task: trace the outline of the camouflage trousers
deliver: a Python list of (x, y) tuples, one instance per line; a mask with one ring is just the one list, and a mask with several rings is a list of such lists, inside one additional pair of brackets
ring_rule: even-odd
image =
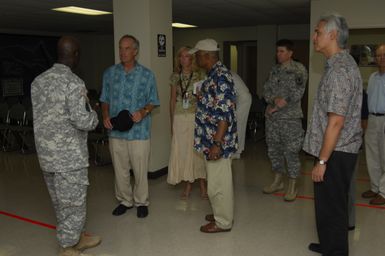
[(66, 172), (43, 172), (44, 177), (55, 211), (57, 221), (57, 225), (56, 229), (57, 233), (57, 238), (60, 246), (64, 248), (73, 246), (78, 243), (82, 231), (85, 225), (86, 213), (86, 202), (87, 188), (89, 184), (88, 179), (88, 169), (82, 169)]
[(297, 178), (300, 174), (300, 165), (299, 152), (302, 147), (304, 135), (301, 119), (272, 120), (268, 118), (266, 120), (266, 141), (268, 148), (268, 156), (271, 162), (273, 171), (284, 174), (286, 173), (285, 160), (287, 165), (287, 173), (290, 178)]

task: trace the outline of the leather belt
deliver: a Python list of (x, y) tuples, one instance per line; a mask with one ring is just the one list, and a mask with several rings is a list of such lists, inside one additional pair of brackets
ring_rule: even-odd
[(370, 115), (379, 116), (385, 116), (385, 114), (383, 113), (370, 113)]

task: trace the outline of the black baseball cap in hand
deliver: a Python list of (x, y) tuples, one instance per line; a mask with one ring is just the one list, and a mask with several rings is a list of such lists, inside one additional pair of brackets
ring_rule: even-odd
[(122, 131), (120, 132), (128, 131), (131, 129), (134, 123), (132, 119), (132, 117), (131, 113), (127, 110), (123, 110), (119, 112), (117, 116), (110, 119), (110, 121), (113, 127), (112, 129), (115, 130)]

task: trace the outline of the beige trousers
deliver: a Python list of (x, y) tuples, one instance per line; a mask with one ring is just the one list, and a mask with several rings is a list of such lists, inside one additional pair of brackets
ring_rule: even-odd
[[(150, 148), (150, 140), (135, 140), (131, 141), (123, 139), (111, 138), (110, 137), (109, 142), (110, 151), (115, 173), (115, 194), (118, 201), (122, 204), (128, 207), (134, 206), (145, 206), (149, 205), (148, 179), (147, 178), (149, 160)], [(130, 169), (133, 170), (135, 182), (133, 189), (130, 180)]]
[(226, 159), (222, 158), (215, 161), (205, 161), (207, 174), (208, 190), (208, 194), (213, 211), (214, 216), (217, 226), (223, 229), (231, 229), (233, 222), (234, 200), (233, 195), (233, 185), (231, 163), (231, 159)]
[(369, 114), (368, 125), (365, 135), (365, 145), (366, 157), (368, 172), (370, 177), (371, 185), (371, 190), (376, 193), (380, 193), (385, 198), (385, 136), (384, 132), (385, 126), (385, 116), (378, 117)]

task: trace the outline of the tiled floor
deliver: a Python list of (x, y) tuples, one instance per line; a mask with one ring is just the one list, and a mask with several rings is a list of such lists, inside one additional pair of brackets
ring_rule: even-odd
[[(272, 176), (264, 142), (249, 142), (241, 160), (233, 160), (233, 172), (235, 188), (235, 223), (232, 231), (228, 233), (204, 234), (199, 231), (200, 225), (205, 224), (204, 215), (210, 212), (209, 202), (200, 198), (198, 186), (195, 186), (192, 196), (186, 201), (178, 200), (182, 186), (173, 187), (166, 183), (166, 176), (150, 181), (150, 215), (144, 219), (137, 219), (135, 209), (119, 217), (112, 216), (111, 212), (117, 203), (114, 198), (113, 187), (113, 171), (111, 165), (102, 167), (91, 167), (89, 171), (91, 185), (89, 189), (87, 230), (102, 236), (104, 240), (100, 246), (88, 251), (94, 255), (105, 256), (155, 256), (159, 255), (176, 256), (209, 256), (213, 255), (225, 256), (229, 255), (246, 256), (292, 256), (317, 255), (307, 250), (307, 246), (310, 242), (317, 241), (312, 196), (312, 183), (309, 174), (312, 162), (311, 158), (301, 155), (304, 175), (300, 179), (299, 195), (304, 196), (291, 203), (284, 202), (282, 196), (261, 194), (262, 187), (272, 180)], [(17, 216), (55, 226), (54, 214), (35, 154), (24, 155), (14, 152), (0, 152), (0, 256), (56, 256), (58, 248), (54, 230), (48, 227), (18, 219)], [(357, 256), (385, 256), (385, 208), (366, 208), (367, 201), (360, 198), (359, 194), (369, 187), (364, 158), (360, 164), (360, 169), (357, 175), (357, 203), (365, 204), (357, 207), (357, 227), (355, 231), (350, 232), (350, 255)], [(4, 214), (17, 215), (12, 217)]]

